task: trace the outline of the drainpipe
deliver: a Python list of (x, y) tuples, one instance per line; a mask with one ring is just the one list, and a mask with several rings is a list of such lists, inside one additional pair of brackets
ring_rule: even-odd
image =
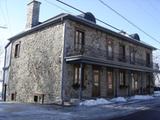
[(5, 72), (6, 58), (6, 54), (7, 50), (6, 49), (8, 48), (5, 48), (5, 53), (4, 62), (3, 75), (3, 82), (2, 86), (3, 84), (2, 89), (2, 100), (5, 101), (6, 101), (6, 88), (5, 84), (6, 86), (5, 81)]
[(83, 99), (82, 98), (82, 85), (83, 73), (83, 63), (81, 63), (80, 66), (80, 83), (79, 96), (79, 100)]
[(127, 73), (128, 73), (128, 96), (132, 95), (130, 93), (131, 86), (130, 83), (132, 82), (131, 77), (131, 71), (129, 69)]
[[(65, 61), (65, 59), (64, 59), (66, 55), (66, 44), (65, 46), (66, 38), (66, 24), (64, 21), (63, 25), (64, 23), (64, 27), (63, 32), (64, 30), (63, 36), (64, 34), (63, 38), (64, 38), (62, 42), (63, 42), (63, 46), (62, 51), (63, 49), (63, 55), (60, 57), (62, 57), (61, 60), (61, 65), (62, 63), (61, 68), (62, 72), (61, 77), (61, 98), (62, 102), (61, 105), (64, 106), (64, 71), (65, 67), (64, 69)], [(60, 20), (63, 21), (63, 18)]]

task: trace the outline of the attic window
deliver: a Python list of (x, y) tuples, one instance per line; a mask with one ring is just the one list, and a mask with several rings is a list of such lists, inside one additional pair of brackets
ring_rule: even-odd
[(15, 52), (14, 57), (17, 58), (19, 57), (20, 51), (20, 43), (19, 43), (15, 45)]

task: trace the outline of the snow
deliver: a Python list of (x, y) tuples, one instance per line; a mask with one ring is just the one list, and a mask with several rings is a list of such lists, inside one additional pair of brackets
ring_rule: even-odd
[(154, 97), (149, 95), (136, 95), (130, 98), (132, 100), (147, 100), (154, 99)]
[(112, 102), (127, 102), (127, 100), (123, 97), (119, 97), (111, 99)]
[(154, 95), (152, 96), (156, 97), (159, 97), (160, 95), (160, 91), (154, 91)]
[(90, 106), (100, 105), (105, 104), (110, 104), (111, 102), (105, 99), (101, 98), (94, 100), (86, 100), (82, 102), (81, 101), (79, 105)]
[(105, 104), (118, 103), (123, 102), (127, 102), (127, 99), (130, 100), (150, 100), (155, 98), (153, 97), (160, 97), (160, 91), (154, 91), (154, 94), (152, 95), (136, 95), (131, 97), (126, 99), (127, 98), (122, 97), (117, 97), (110, 100), (107, 100), (103, 98), (99, 98), (95, 100), (91, 99), (92, 100), (86, 100), (82, 102), (79, 103), (79, 105), (88, 106), (93, 106)]
[(160, 94), (160, 91), (154, 91), (154, 94)]

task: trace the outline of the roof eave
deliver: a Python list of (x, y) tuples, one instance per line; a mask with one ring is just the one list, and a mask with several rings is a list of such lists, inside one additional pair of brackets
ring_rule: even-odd
[(38, 30), (50, 25), (60, 22), (66, 19), (68, 19), (79, 22), (90, 27), (98, 29), (112, 35), (125, 40), (129, 42), (137, 44), (141, 46), (143, 46), (152, 50), (156, 50), (158, 49), (152, 46), (148, 45), (147, 45), (138, 41), (135, 40), (126, 36), (122, 35), (118, 33), (103, 27), (94, 23), (78, 17), (76, 16), (75, 16), (68, 14), (63, 14), (57, 17), (53, 17), (55, 18), (46, 21), (30, 29), (20, 33), (10, 38), (9, 37), (9, 41), (16, 40), (18, 38), (22, 37), (27, 34), (30, 33), (31, 33)]

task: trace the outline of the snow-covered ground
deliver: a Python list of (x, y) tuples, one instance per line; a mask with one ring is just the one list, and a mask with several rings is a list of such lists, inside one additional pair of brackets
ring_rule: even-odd
[(93, 106), (100, 105), (104, 104), (105, 106), (105, 104), (118, 103), (126, 102), (132, 100), (132, 101), (135, 100), (150, 100), (155, 98), (156, 97), (160, 97), (160, 91), (155, 91), (153, 95), (135, 95), (131, 97), (127, 98), (123, 97), (118, 97), (108, 100), (107, 100), (103, 98), (99, 98), (95, 100), (91, 99), (92, 100), (86, 100), (79, 103), (80, 106)]
[(127, 99), (123, 97), (117, 97), (110, 100), (113, 102), (127, 102)]
[(106, 104), (110, 104), (111, 102), (105, 99), (101, 98), (94, 100), (86, 100), (82, 102), (80, 102), (80, 105), (88, 106), (92, 106)]
[[(84, 101), (83, 104), (89, 104), (93, 107), (79, 106), (73, 106), (65, 107), (54, 105), (46, 105), (32, 104), (28, 104), (10, 103), (0, 102), (0, 120), (49, 120), (92, 120), (111, 119), (115, 117), (127, 115), (138, 111), (147, 110), (155, 106), (160, 106), (160, 97), (154, 97), (154, 99), (146, 100), (140, 100), (142, 101), (136, 100), (131, 100), (130, 102), (130, 98), (116, 97), (118, 98), (114, 98), (115, 102), (113, 99), (108, 100), (101, 98), (100, 99)], [(126, 102), (122, 102), (118, 103), (115, 101), (123, 101), (125, 98)], [(98, 103), (102, 105), (92, 106), (91, 103), (94, 105)], [(145, 96), (140, 96), (143, 97)]]
[(154, 91), (154, 95), (152, 96), (156, 97), (159, 97), (160, 95), (160, 91)]
[(150, 95), (136, 95), (132, 97), (131, 96), (130, 100), (147, 100), (154, 99), (154, 97)]

